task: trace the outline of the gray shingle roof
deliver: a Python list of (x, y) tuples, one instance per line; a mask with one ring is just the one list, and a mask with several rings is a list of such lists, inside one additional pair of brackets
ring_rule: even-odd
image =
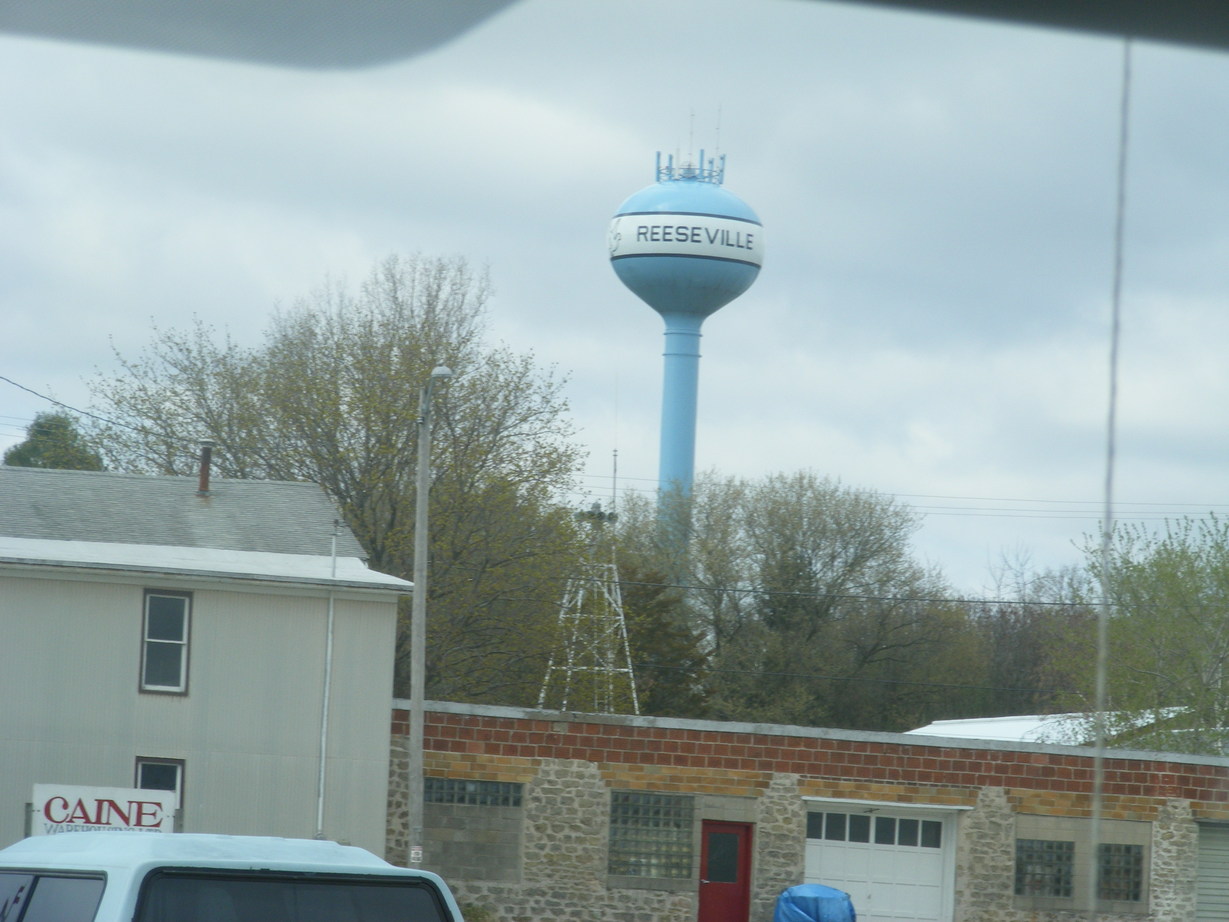
[[(139, 544), (330, 556), (333, 522), (341, 517), (321, 487), (311, 483), (213, 478), (209, 496), (197, 496), (198, 480), (194, 477), (154, 476), (0, 466), (0, 535), (21, 538)], [(366, 557), (360, 545), (343, 522), (338, 533), (337, 554), (344, 557)]]

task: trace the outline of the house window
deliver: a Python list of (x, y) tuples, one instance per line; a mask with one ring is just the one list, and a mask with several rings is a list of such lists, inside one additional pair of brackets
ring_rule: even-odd
[(1144, 883), (1143, 846), (1135, 844), (1103, 844), (1098, 845), (1098, 900), (1136, 902), (1142, 901)]
[(187, 595), (148, 591), (145, 598), (142, 657), (141, 690), (153, 692), (186, 693), (188, 680), (188, 645), (191, 596)]
[(1015, 891), (1016, 896), (1071, 898), (1073, 894), (1075, 851), (1074, 842), (1030, 839), (1016, 839)]
[(608, 871), (610, 875), (649, 878), (684, 879), (692, 877), (693, 859), (693, 800), (690, 796), (618, 791), (612, 793), (611, 805)]
[(175, 804), (177, 809), (181, 808), (184, 776), (184, 760), (161, 759), (138, 757), (136, 761), (135, 776), (135, 787), (141, 789), (173, 792), (176, 796)]

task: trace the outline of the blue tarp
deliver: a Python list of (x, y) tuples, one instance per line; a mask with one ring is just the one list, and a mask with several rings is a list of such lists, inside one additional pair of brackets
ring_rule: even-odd
[(802, 884), (787, 889), (778, 896), (773, 922), (856, 922), (856, 913), (849, 894), (838, 889), (818, 884)]

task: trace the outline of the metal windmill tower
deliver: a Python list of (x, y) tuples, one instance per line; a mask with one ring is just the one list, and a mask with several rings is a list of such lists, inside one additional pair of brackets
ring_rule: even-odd
[(615, 519), (615, 512), (604, 512), (596, 501), (590, 510), (577, 514), (590, 528), (590, 548), (581, 573), (568, 581), (559, 610), (559, 640), (549, 662), (537, 706), (596, 713), (639, 713), (639, 704), (632, 665), (613, 543), (607, 540), (606, 526)]

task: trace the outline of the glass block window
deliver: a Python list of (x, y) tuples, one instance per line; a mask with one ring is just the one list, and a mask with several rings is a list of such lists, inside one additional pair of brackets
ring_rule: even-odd
[(1144, 882), (1143, 846), (1135, 844), (1099, 844), (1098, 849), (1098, 898), (1102, 900), (1138, 902), (1143, 898)]
[(424, 781), (424, 799), (425, 803), (501, 807), (522, 807), (522, 793), (523, 785), (519, 783), (485, 781), (431, 777), (426, 777)]
[(693, 800), (690, 796), (612, 791), (609, 848), (609, 874), (619, 876), (684, 879), (692, 876), (694, 847), (693, 842)]
[(1058, 841), (1031, 839), (1016, 839), (1015, 891), (1016, 896), (1031, 896), (1065, 898), (1072, 898), (1075, 858), (1075, 843), (1071, 841)]

